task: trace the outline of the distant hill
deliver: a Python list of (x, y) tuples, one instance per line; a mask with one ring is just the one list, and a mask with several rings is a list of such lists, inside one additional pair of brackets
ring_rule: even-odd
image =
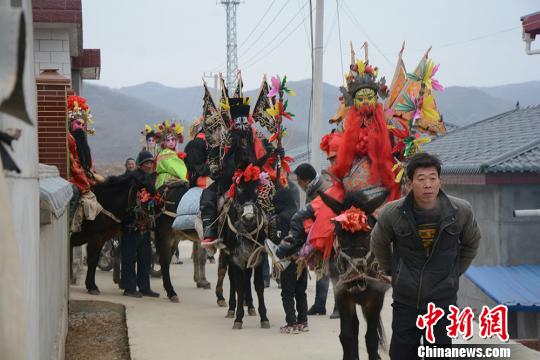
[[(194, 118), (201, 114), (203, 90), (202, 86), (197, 87), (175, 88), (152, 82), (116, 89), (98, 86), (85, 81), (82, 94), (87, 97), (96, 119), (97, 134), (91, 141), (94, 156), (98, 161), (107, 162), (122, 161), (128, 156), (133, 156), (140, 148), (141, 131), (145, 123), (156, 123), (166, 118), (182, 120), (187, 129)], [(484, 88), (464, 87), (449, 87), (443, 92), (436, 95), (437, 102), (446, 122), (461, 126), (507, 111), (515, 107), (516, 98), (520, 100), (520, 105), (540, 104), (540, 81)], [(285, 120), (284, 126), (288, 128), (289, 135), (284, 141), (285, 147), (289, 149), (306, 146), (310, 109), (311, 79), (288, 83), (299, 94), (289, 100), (289, 110), (297, 116), (293, 122)], [(323, 92), (323, 131), (327, 131), (330, 127), (327, 121), (337, 110), (337, 99), (340, 94), (338, 87), (324, 83)], [(245, 91), (246, 96), (256, 97), (258, 89)]]
[(507, 101), (515, 105), (518, 100), (521, 106), (537, 105), (540, 104), (540, 81), (532, 81), (529, 82), (492, 87), (479, 87), (479, 89), (490, 95)]
[(124, 160), (128, 157), (136, 157), (142, 146), (142, 136), (140, 132), (151, 119), (159, 120), (169, 118), (178, 118), (179, 116), (138, 99), (125, 95), (114, 89), (84, 83), (82, 94), (87, 100), (90, 105), (95, 122), (96, 135), (90, 137), (90, 144), (93, 156), (96, 161), (109, 163)]

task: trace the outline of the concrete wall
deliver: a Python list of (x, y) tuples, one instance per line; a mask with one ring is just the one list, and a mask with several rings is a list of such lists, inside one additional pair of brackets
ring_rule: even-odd
[(69, 33), (67, 30), (57, 29), (42, 29), (38, 28), (34, 30), (34, 57), (35, 61), (34, 66), (34, 72), (35, 76), (39, 75), (42, 69), (58, 69), (60, 74), (65, 76), (71, 79), (71, 65), (70, 48)]
[(517, 209), (540, 209), (540, 184), (533, 184), (531, 185), (507, 185), (501, 186), (500, 235), (503, 240), (501, 243), (501, 252), (502, 256), (500, 264), (506, 266), (510, 265), (529, 264), (540, 264), (540, 218), (530, 217), (517, 218), (513, 217), (513, 211)]
[(67, 332), (68, 310), (68, 240), (67, 211), (58, 219), (51, 215), (51, 224), (42, 224), (40, 228), (39, 253), (39, 304), (40, 320), (39, 324), (40, 344), (40, 359), (63, 359), (65, 339)]
[[(477, 256), (473, 262), (474, 265), (499, 265), (506, 266), (524, 264), (540, 264), (540, 220), (536, 218), (513, 218), (513, 211), (517, 209), (540, 209), (540, 185), (515, 184), (517, 185), (446, 185), (444, 188), (449, 194), (463, 198), (470, 202), (474, 210), (482, 234), (482, 238)], [(512, 338), (537, 338), (540, 334), (540, 314), (519, 312), (509, 314), (509, 330)], [(495, 302), (466, 277), (462, 276), (460, 280), (460, 288), (458, 294), (458, 305), (463, 306), (469, 306), (479, 314), (483, 305), (496, 306)]]
[[(30, 117), (36, 126), (31, 126), (5, 114), (0, 114), (0, 128), (18, 128), (22, 130), (21, 138), (13, 143), (13, 157), (21, 170), (21, 174), (11, 173), (6, 173), (6, 184), (9, 192), (16, 239), (21, 257), (23, 281), (24, 305), (24, 320), (11, 326), (22, 326), (26, 335), (25, 359), (39, 359), (39, 311), (38, 257), (39, 249), (39, 197), (36, 103), (33, 54), (32, 14), (30, 1), (23, 1), (22, 6), (25, 12), (27, 29), (25, 70), (24, 71), (24, 89), (26, 104)], [(9, 289), (2, 289), (2, 296), (9, 296)]]
[(444, 189), (448, 194), (465, 199), (471, 203), (478, 224), (481, 231), (482, 237), (477, 255), (473, 262), (474, 265), (497, 265), (501, 263), (502, 256), (501, 251), (500, 212), (500, 204), (499, 185), (445, 185)]

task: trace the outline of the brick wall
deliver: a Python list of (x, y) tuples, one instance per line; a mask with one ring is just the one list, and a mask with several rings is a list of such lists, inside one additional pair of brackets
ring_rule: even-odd
[(67, 178), (68, 174), (67, 122), (67, 97), (70, 92), (70, 80), (53, 70), (46, 70), (36, 77), (38, 114), (38, 136), (39, 162), (49, 165), (53, 165), (57, 167), (62, 177)]
[(35, 75), (38, 76), (44, 69), (58, 69), (60, 74), (71, 80), (71, 63), (70, 48), (69, 33), (67, 29), (52, 29), (34, 28), (34, 59)]

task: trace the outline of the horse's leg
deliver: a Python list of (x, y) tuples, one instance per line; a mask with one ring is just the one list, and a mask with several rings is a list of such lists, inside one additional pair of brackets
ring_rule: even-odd
[(231, 265), (229, 263), (228, 268), (228, 276), (230, 285), (229, 298), (229, 303), (228, 301), (229, 308), (226, 317), (231, 318), (233, 318), (235, 314), (235, 310), (237, 305), (236, 283), (238, 280), (235, 274), (235, 271)]
[(365, 337), (365, 341), (368, 354), (369, 360), (377, 360), (381, 358), (378, 353), (379, 345), (381, 342), (381, 336), (384, 336), (382, 326), (380, 315), (382, 309), (384, 298), (384, 294), (381, 295), (373, 292), (364, 292), (365, 295), (371, 295), (369, 299), (362, 305), (362, 311), (367, 323), (367, 329)]
[(254, 285), (258, 299), (258, 309), (261, 321), (261, 328), (270, 328), (270, 324), (267, 315), (267, 310), (265, 305), (264, 296), (264, 288), (263, 267), (261, 263), (260, 265), (255, 268), (254, 277)]
[(162, 274), (163, 285), (169, 299), (173, 302), (179, 302), (178, 296), (174, 290), (170, 278), (170, 264), (171, 258), (172, 240), (170, 236), (170, 227), (168, 223), (164, 222), (159, 222), (156, 226), (155, 232), (156, 250), (159, 256), (159, 260)]
[(227, 269), (226, 254), (222, 251), (220, 251), (218, 262), (218, 278), (216, 286), (216, 292), (217, 302), (220, 307), (225, 307), (226, 305), (225, 299), (223, 295), (223, 285), (224, 279), (227, 273)]
[(234, 285), (236, 289), (237, 298), (236, 317), (234, 322), (233, 329), (241, 329), (244, 315), (244, 283), (245, 285), (244, 277), (246, 276), (245, 271), (233, 264), (232, 263), (228, 271), (232, 270), (234, 278)]
[(113, 253), (113, 280), (115, 284), (120, 284), (120, 275), (121, 255), (121, 246), (120, 241), (118, 245), (114, 250)]
[(253, 302), (253, 298), (251, 286), (251, 278), (253, 271), (252, 269), (245, 269), (244, 286), (244, 302), (248, 309), (248, 315), (251, 316), (256, 316), (256, 313), (255, 308)]
[(205, 273), (206, 255), (206, 251), (201, 245), (199, 241), (193, 241), (193, 252), (194, 274), (194, 281), (196, 282), (197, 288), (210, 289), (211, 285), (206, 278)]
[(95, 282), (95, 278), (96, 268), (98, 263), (101, 250), (104, 244), (104, 242), (101, 236), (96, 236), (93, 241), (88, 242), (87, 249), (87, 274), (85, 282), (86, 287), (88, 292), (93, 295), (97, 295), (100, 293), (98, 288)]
[(343, 290), (336, 293), (336, 300), (340, 316), (340, 333), (339, 337), (343, 350), (343, 360), (359, 360), (358, 349), (358, 339), (359, 323), (356, 312), (356, 305), (351, 296), (345, 291)]

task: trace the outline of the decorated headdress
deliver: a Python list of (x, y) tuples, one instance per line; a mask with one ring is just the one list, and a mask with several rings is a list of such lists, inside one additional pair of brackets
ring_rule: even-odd
[(85, 125), (86, 131), (91, 134), (95, 133), (94, 129), (89, 128), (94, 122), (88, 105), (85, 98), (76, 95), (68, 96), (68, 118), (69, 122), (79, 119), (83, 121)]
[(250, 112), (250, 98), (248, 97), (241, 97), (237, 98), (229, 98), (230, 114), (232, 119), (234, 119), (240, 117), (248, 117)]
[(165, 120), (164, 122), (154, 125), (155, 131), (155, 135), (156, 141), (160, 143), (164, 141), (166, 137), (170, 134), (176, 136), (181, 144), (183, 141), (183, 126), (178, 123), (170, 122), (169, 120)]
[(201, 117), (196, 118), (193, 122), (189, 129), (189, 134), (191, 138), (195, 138), (199, 132), (203, 131), (203, 121), (204, 117), (203, 116), (199, 116)]
[(141, 133), (145, 138), (145, 140), (147, 140), (152, 137), (156, 137), (155, 131), (154, 131), (150, 125), (145, 124), (145, 128), (141, 131)]
[(362, 46), (365, 50), (365, 60), (358, 59), (357, 61), (351, 42), (351, 61), (350, 70), (346, 77), (346, 87), (341, 87), (340, 89), (343, 94), (346, 106), (352, 105), (355, 94), (362, 89), (371, 89), (383, 99), (388, 96), (388, 89), (385, 78), (383, 77), (377, 80), (378, 74), (378, 68), (369, 64), (367, 46), (368, 48), (367, 42)]

